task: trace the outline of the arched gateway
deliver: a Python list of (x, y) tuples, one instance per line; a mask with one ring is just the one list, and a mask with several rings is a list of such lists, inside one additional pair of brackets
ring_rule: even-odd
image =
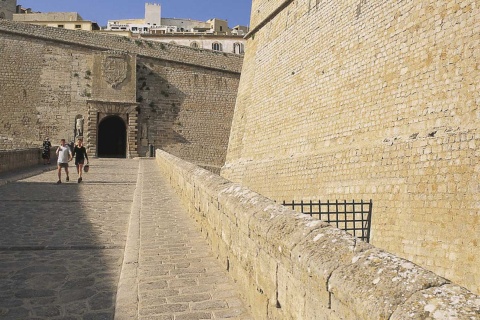
[(137, 117), (138, 113), (136, 104), (120, 102), (88, 100), (89, 114), (87, 121), (88, 131), (87, 139), (89, 148), (88, 152), (99, 157), (103, 157), (130, 158), (138, 156), (137, 147)]
[(126, 138), (126, 134), (127, 128), (125, 122), (118, 116), (108, 116), (101, 121), (98, 126), (98, 147), (97, 149), (98, 157), (119, 158), (125, 158), (127, 153), (126, 152), (127, 147)]

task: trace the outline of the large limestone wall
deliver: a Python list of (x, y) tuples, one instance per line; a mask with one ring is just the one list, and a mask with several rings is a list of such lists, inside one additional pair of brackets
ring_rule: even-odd
[(337, 319), (377, 320), (384, 319), (398, 320), (413, 319), (477, 319), (480, 315), (480, 297), (413, 263), (378, 249), (347, 234), (325, 223), (288, 209), (241, 185), (230, 181), (162, 151), (157, 149), (156, 160), (163, 173), (180, 196), (191, 217), (197, 221), (200, 229), (211, 245), (212, 250), (236, 282), (251, 310), (254, 319)]
[[(2, 63), (0, 67), (0, 104), (2, 112), (0, 116), (0, 149), (12, 149), (39, 146), (45, 137), (49, 137), (54, 145), (63, 137), (69, 141), (74, 140), (75, 118), (80, 116), (87, 120), (90, 100), (131, 102), (135, 106), (136, 83), (135, 78), (135, 58), (130, 55), (129, 64), (131, 70), (120, 88), (108, 88), (100, 70), (105, 51), (92, 49), (72, 43), (67, 43), (54, 38), (50, 40), (30, 37), (26, 34), (16, 33), (4, 33), (0, 31), (0, 51)], [(92, 142), (88, 140), (89, 130), (85, 130), (87, 145)], [(49, 28), (33, 26), (32, 30)], [(87, 129), (86, 122), (83, 129)], [(21, 22), (16, 24), (22, 26)]]
[(21, 35), (4, 33), (0, 32), (0, 106), (2, 111), (0, 117), (0, 149), (12, 149), (28, 147), (38, 147), (46, 136), (50, 137), (53, 144), (58, 143), (59, 138), (73, 139), (73, 132), (75, 124), (75, 118), (77, 114), (85, 115), (87, 111), (87, 101), (91, 92), (91, 79), (86, 72), (93, 69), (93, 55), (87, 48), (79, 47), (75, 45), (34, 39)]
[(98, 122), (107, 117), (118, 113), (127, 124), (128, 136), (129, 154), (147, 155), (149, 143), (217, 172), (224, 163), (243, 56), (236, 55), (94, 33), (36, 26), (16, 22), (0, 21), (0, 125), (0, 149), (10, 149), (39, 146), (46, 135), (54, 142), (62, 138), (73, 140), (76, 117), (85, 118), (85, 133), (87, 145), (92, 153), (96, 152)]
[(478, 1), (351, 1), (302, 0), (290, 1), (253, 0), (251, 31), (249, 35), (225, 166), (221, 169), (223, 176), (275, 200), (298, 200), (373, 199), (372, 244), (413, 261), (476, 292), (480, 292), (480, 261), (478, 236), (480, 232), (480, 146), (480, 9)]
[(1, 0), (0, 3), (0, 17), (1, 19), (5, 19), (12, 20), (13, 18), (13, 14), (16, 13), (16, 9), (17, 1), (15, 0)]
[(160, 62), (147, 57), (138, 59), (137, 68), (137, 100), (141, 109), (139, 117), (141, 140), (139, 150), (140, 155), (145, 155), (148, 151), (148, 144), (152, 143), (155, 147), (179, 156), (218, 173), (225, 160), (226, 152), (239, 80), (239, 74), (208, 70), (204, 68), (191, 66), (187, 67), (168, 62)]

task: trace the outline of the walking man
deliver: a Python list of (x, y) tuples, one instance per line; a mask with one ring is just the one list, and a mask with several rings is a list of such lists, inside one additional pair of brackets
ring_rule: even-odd
[(64, 168), (65, 170), (66, 176), (66, 180), (68, 183), (69, 179), (68, 162), (72, 160), (72, 152), (69, 146), (65, 144), (65, 139), (61, 139), (60, 144), (56, 151), (56, 154), (58, 158), (58, 179), (57, 184), (61, 184), (61, 169)]

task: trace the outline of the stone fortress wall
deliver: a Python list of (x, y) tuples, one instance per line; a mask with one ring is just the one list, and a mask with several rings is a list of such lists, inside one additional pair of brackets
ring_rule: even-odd
[(475, 292), (480, 292), (480, 242), (480, 160), (480, 9), (478, 1), (397, 1), (253, 0), (252, 19), (225, 165), (222, 169), (222, 176), (277, 201), (373, 199), (372, 244), (412, 261)]
[(73, 140), (76, 119), (80, 117), (85, 120), (85, 136), (90, 153), (96, 154), (99, 121), (111, 115), (119, 115), (126, 123), (129, 156), (145, 156), (151, 144), (217, 172), (224, 162), (230, 127), (243, 57), (236, 55), (178, 46), (131, 39), (82, 31), (43, 27), (2, 20), (0, 24), (0, 104), (2, 111), (0, 118), (0, 149), (14, 149), (40, 146), (45, 136), (49, 136), (54, 145), (61, 138)]
[(16, 12), (16, 1), (14, 0), (0, 0), (0, 19), (6, 19), (11, 20)]
[(250, 307), (254, 319), (336, 319), (376, 320), (387, 319), (395, 320), (416, 319), (478, 319), (480, 312), (480, 297), (465, 289), (413, 263), (381, 250), (323, 222), (293, 211), (237, 183), (232, 182), (158, 149), (156, 159), (162, 173), (179, 195), (192, 218), (198, 222), (198, 227), (210, 244), (212, 250), (231, 277), (235, 279), (239, 289)]

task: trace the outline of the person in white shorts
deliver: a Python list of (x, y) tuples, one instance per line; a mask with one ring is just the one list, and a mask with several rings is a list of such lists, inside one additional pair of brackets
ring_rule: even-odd
[(65, 167), (66, 179), (67, 183), (69, 180), (68, 162), (72, 160), (72, 152), (69, 146), (65, 144), (65, 139), (61, 139), (60, 144), (56, 151), (56, 154), (58, 158), (57, 165), (58, 163), (58, 179), (57, 184), (61, 184), (61, 169)]

